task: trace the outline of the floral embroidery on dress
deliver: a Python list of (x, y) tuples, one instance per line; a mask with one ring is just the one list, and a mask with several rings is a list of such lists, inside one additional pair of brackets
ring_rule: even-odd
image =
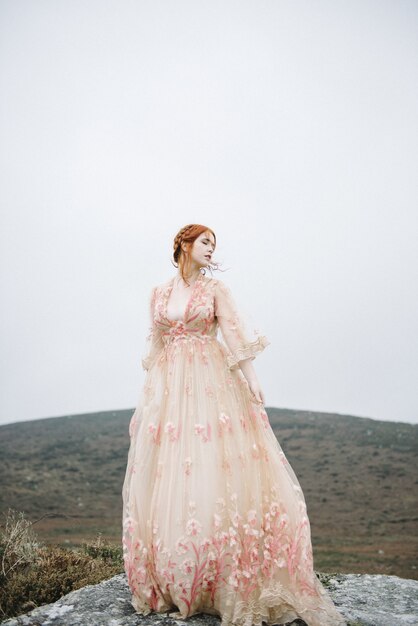
[(208, 383), (205, 387), (205, 391), (206, 395), (210, 397), (214, 397), (215, 395), (213, 387), (209, 384)]
[(201, 440), (206, 443), (207, 442), (211, 440), (211, 427), (209, 422), (207, 422), (205, 427), (203, 424), (198, 424), (200, 423), (195, 424), (195, 434), (201, 437)]
[[(154, 580), (165, 580), (165, 588), (175, 591), (177, 606), (185, 606), (184, 617), (193, 614), (192, 610), (202, 593), (206, 593), (213, 607), (220, 590), (231, 595), (238, 594), (245, 606), (255, 605), (254, 594), (259, 586), (261, 574), (267, 590), (269, 580), (282, 592), (276, 601), (284, 597), (311, 623), (318, 625), (335, 623), (329, 620), (337, 617), (336, 624), (343, 624), (341, 616), (335, 612), (332, 602), (322, 588), (314, 572), (308, 520), (305, 507), (301, 507), (301, 517), (296, 527), (292, 526), (290, 517), (283, 503), (274, 499), (274, 489), (269, 497), (265, 497), (266, 506), (259, 512), (256, 508), (240, 509), (237, 492), (231, 493), (227, 503), (223, 497), (216, 500), (217, 510), (213, 515), (210, 533), (203, 534), (203, 525), (198, 517), (195, 502), (190, 509), (184, 532), (175, 542), (173, 551), (164, 545), (160, 537), (158, 524), (152, 524), (155, 537), (150, 554), (141, 539), (136, 539), (137, 523), (133, 516), (127, 515), (124, 522), (124, 562), (130, 586), (136, 590), (142, 589), (147, 604), (162, 609), (163, 602)], [(309, 608), (315, 613), (315, 604), (322, 605), (322, 610), (327, 620), (310, 622), (306, 614)], [(274, 582), (281, 572), (287, 572), (293, 585), (286, 590), (278, 580)], [(132, 542), (135, 542), (137, 561), (134, 565), (131, 553)]]
[(167, 423), (164, 428), (164, 432), (168, 434), (169, 436), (169, 440), (173, 442), (179, 441), (178, 440), (181, 433), (181, 424), (177, 427), (172, 423), (174, 422), (167, 422)]
[(187, 457), (184, 461), (184, 470), (186, 475), (190, 475), (191, 474), (192, 460), (190, 457)]
[(196, 519), (192, 518), (193, 519), (189, 519), (186, 525), (186, 534), (189, 535), (195, 536), (201, 532), (202, 526)]
[(148, 424), (148, 431), (152, 436), (152, 442), (158, 445), (161, 443), (161, 423), (157, 423), (159, 424), (157, 425), (153, 423)]

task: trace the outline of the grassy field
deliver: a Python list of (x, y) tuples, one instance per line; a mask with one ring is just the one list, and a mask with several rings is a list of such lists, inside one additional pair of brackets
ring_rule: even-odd
[[(346, 415), (266, 408), (271, 425), (286, 456), (298, 477), (305, 496), (311, 528), (315, 570), (322, 571), (393, 574), (418, 580), (418, 477), (416, 471), (418, 443), (418, 425), (381, 421)], [(134, 409), (51, 418), (0, 426), (0, 513), (6, 513), (9, 507), (22, 511), (31, 520), (40, 539), (50, 545), (79, 546), (102, 533), (104, 540), (120, 543), (122, 507), (121, 493), (129, 444), (128, 425)]]

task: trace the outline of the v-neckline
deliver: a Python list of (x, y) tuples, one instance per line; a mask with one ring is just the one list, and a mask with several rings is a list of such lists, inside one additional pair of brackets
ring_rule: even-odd
[(174, 283), (176, 276), (175, 276), (169, 281), (167, 293), (165, 299), (165, 317), (167, 321), (171, 324), (175, 324), (179, 322), (185, 323), (187, 318), (188, 313), (193, 299), (197, 284), (203, 279), (203, 274), (199, 272), (199, 275), (192, 285), (191, 290), (190, 296), (188, 300), (183, 314), (181, 318), (177, 319), (172, 319), (168, 317), (168, 305), (169, 299), (173, 289)]

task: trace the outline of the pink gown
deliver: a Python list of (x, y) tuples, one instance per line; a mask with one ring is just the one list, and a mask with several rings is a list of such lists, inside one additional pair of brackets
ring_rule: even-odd
[[(152, 289), (150, 300), (151, 327), (142, 364), (147, 373), (138, 404), (129, 424), (130, 444), (122, 493), (123, 503), (122, 538), (125, 569), (135, 611), (141, 614), (170, 612), (171, 617), (184, 618), (201, 612), (219, 616), (223, 626), (281, 625), (301, 617), (308, 626), (337, 626), (347, 624), (314, 572), (309, 519), (302, 489), (274, 434), (262, 403), (258, 403), (237, 363), (242, 359), (253, 358), (271, 343), (262, 335), (249, 336), (229, 289), (223, 281), (201, 274), (191, 288), (192, 292), (182, 320), (172, 320), (167, 318), (167, 303), (175, 278)], [(216, 337), (219, 325), (222, 337)]]

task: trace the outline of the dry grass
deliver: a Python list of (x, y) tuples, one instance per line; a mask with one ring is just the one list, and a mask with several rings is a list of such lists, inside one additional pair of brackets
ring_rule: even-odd
[(4, 521), (0, 526), (0, 557), (1, 561), (0, 582), (0, 619), (4, 620), (29, 611), (36, 607), (53, 602), (69, 592), (83, 587), (89, 584), (96, 584), (123, 571), (123, 562), (121, 548), (102, 540), (101, 534), (92, 542), (85, 542), (81, 548), (69, 549), (52, 545), (46, 546), (40, 543), (33, 528), (39, 520), (32, 522), (26, 519), (24, 513), (9, 508)]

